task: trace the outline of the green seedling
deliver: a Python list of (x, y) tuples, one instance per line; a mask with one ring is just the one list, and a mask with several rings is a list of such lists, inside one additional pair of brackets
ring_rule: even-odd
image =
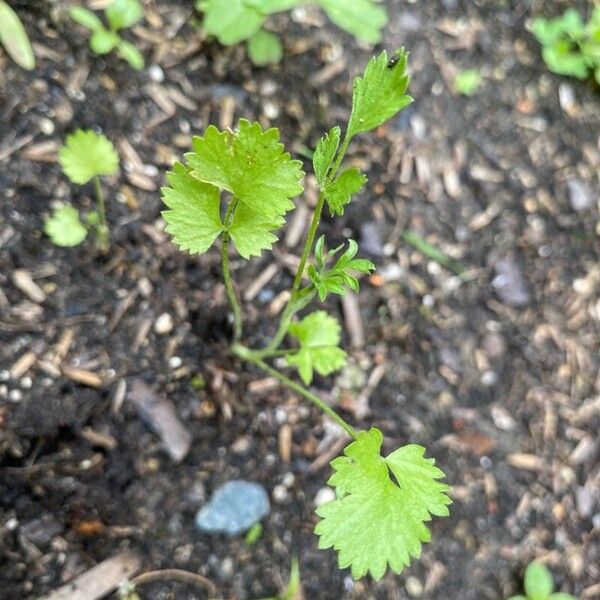
[(59, 162), (65, 175), (75, 184), (83, 185), (93, 181), (97, 205), (96, 210), (87, 214), (82, 222), (78, 212), (74, 207), (64, 206), (55, 209), (50, 217), (45, 221), (44, 230), (54, 244), (63, 247), (70, 247), (78, 245), (84, 241), (90, 228), (95, 230), (98, 248), (104, 252), (108, 249), (110, 234), (106, 219), (105, 203), (99, 176), (115, 174), (118, 169), (119, 159), (112, 143), (103, 135), (90, 130), (79, 130), (68, 136), (59, 153)]
[(144, 68), (144, 58), (140, 51), (132, 44), (122, 38), (120, 34), (121, 30), (132, 26), (143, 17), (143, 7), (138, 0), (115, 0), (105, 8), (105, 15), (108, 25), (107, 29), (95, 13), (81, 6), (72, 7), (69, 12), (70, 17), (84, 27), (90, 30), (91, 34), (89, 43), (93, 52), (99, 55), (105, 55), (114, 50), (120, 58), (128, 62), (133, 69), (140, 70)]
[[(316, 527), (320, 547), (337, 549), (340, 568), (350, 568), (355, 579), (369, 574), (379, 580), (389, 568), (398, 574), (421, 550), (421, 545), (431, 538), (426, 524), (434, 516), (448, 516), (449, 486), (439, 481), (445, 474), (424, 456), (425, 448), (412, 443), (382, 456), (383, 434), (376, 428), (359, 432), (318, 396), (267, 362), (281, 356), (289, 367), (297, 370), (304, 385), (310, 385), (315, 373), (325, 376), (345, 366), (347, 354), (339, 347), (341, 327), (334, 317), (321, 310), (296, 318), (314, 300), (359, 289), (359, 276), (371, 272), (374, 267), (368, 260), (357, 259), (358, 245), (350, 240), (344, 252), (342, 247), (327, 252), (323, 236), (315, 243), (324, 207), (333, 215), (342, 215), (353, 196), (362, 189), (367, 179), (358, 169), (342, 167), (350, 144), (357, 135), (374, 130), (413, 102), (408, 94), (407, 54), (402, 48), (389, 57), (385, 51), (368, 63), (363, 75), (354, 80), (351, 116), (344, 130), (336, 126), (319, 140), (313, 155), (313, 168), (320, 192), (287, 302), (271, 340), (261, 349), (242, 345), (243, 314), (230, 272), (231, 245), (244, 260), (272, 249), (287, 214), (296, 207), (292, 199), (302, 192), (302, 162), (292, 159), (280, 142), (278, 129), (263, 130), (260, 124), (240, 120), (236, 129), (221, 131), (210, 125), (201, 137), (193, 138), (193, 150), (167, 174), (168, 185), (161, 193), (168, 210), (162, 213), (175, 244), (194, 255), (206, 252), (220, 239), (222, 274), (233, 319), (232, 354), (263, 371), (325, 412), (353, 439), (342, 455), (331, 462), (334, 472), (328, 483), (336, 489), (337, 498), (316, 509), (321, 520)], [(291, 345), (283, 344), (287, 336)]]
[(25, 29), (18, 15), (4, 0), (0, 0), (0, 43), (14, 62), (24, 69), (31, 70), (35, 67), (35, 58), (29, 38)]
[(283, 53), (281, 41), (275, 34), (264, 30), (263, 26), (269, 15), (290, 10), (296, 7), (309, 4), (317, 5), (322, 8), (332, 22), (339, 27), (359, 39), (373, 44), (381, 41), (381, 31), (388, 21), (387, 11), (377, 4), (377, 0), (198, 0), (196, 6), (204, 15), (204, 28), (207, 33), (215, 37), (223, 45), (232, 45), (246, 41), (249, 57), (258, 66), (281, 61)]
[(461, 95), (470, 96), (474, 95), (482, 83), (483, 79), (479, 71), (475, 69), (467, 69), (457, 74), (454, 80), (454, 90)]
[(554, 586), (552, 575), (548, 568), (542, 563), (535, 561), (530, 563), (525, 572), (524, 579), (524, 583), (525, 595), (512, 596), (509, 600), (577, 600), (577, 598), (568, 593), (560, 592), (553, 592)]
[(533, 21), (531, 29), (537, 39), (543, 46), (542, 55), (546, 64), (551, 71), (559, 74), (572, 76), (583, 80), (587, 79), (593, 74), (596, 80), (600, 85), (600, 5), (596, 5), (587, 24), (574, 8), (567, 9), (562, 16), (553, 19), (537, 18)]

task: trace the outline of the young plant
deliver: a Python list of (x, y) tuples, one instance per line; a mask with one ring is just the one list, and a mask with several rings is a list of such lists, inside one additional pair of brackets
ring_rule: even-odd
[(480, 72), (475, 69), (468, 69), (458, 73), (455, 78), (453, 84), (456, 92), (462, 95), (469, 96), (473, 96), (480, 86), (483, 80)]
[(246, 40), (249, 57), (258, 66), (280, 61), (283, 53), (281, 42), (275, 34), (265, 31), (262, 27), (269, 15), (290, 10), (300, 5), (315, 4), (322, 8), (334, 24), (361, 40), (371, 43), (378, 43), (381, 39), (381, 29), (389, 22), (386, 10), (377, 4), (377, 0), (197, 0), (196, 6), (204, 15), (204, 28), (207, 33), (217, 38), (222, 45), (233, 45)]
[[(431, 538), (425, 523), (435, 516), (448, 516), (449, 486), (438, 481), (445, 474), (424, 456), (425, 449), (412, 443), (382, 456), (383, 435), (377, 428), (358, 432), (319, 397), (269, 364), (267, 360), (284, 356), (288, 366), (297, 369), (304, 384), (309, 385), (315, 373), (325, 376), (345, 366), (346, 354), (340, 347), (340, 324), (322, 309), (294, 321), (294, 317), (315, 299), (324, 300), (330, 294), (342, 294), (359, 289), (358, 275), (371, 272), (374, 267), (369, 261), (355, 258), (359, 247), (352, 239), (343, 253), (341, 247), (326, 252), (324, 237), (314, 243), (325, 205), (332, 215), (342, 215), (351, 198), (363, 188), (367, 178), (356, 168), (341, 167), (350, 144), (356, 135), (374, 130), (411, 103), (408, 95), (407, 54), (402, 48), (389, 57), (385, 51), (369, 62), (362, 76), (355, 79), (351, 114), (343, 136), (341, 127), (334, 127), (317, 142), (312, 164), (320, 192), (287, 303), (273, 337), (265, 347), (254, 350), (240, 343), (243, 332), (243, 315), (232, 280), (229, 261), (231, 244), (245, 260), (271, 249), (288, 212), (295, 208), (292, 199), (302, 191), (302, 164), (284, 151), (277, 129), (263, 130), (260, 124), (241, 120), (236, 130), (221, 131), (210, 125), (202, 137), (193, 138), (193, 150), (167, 174), (168, 184), (161, 192), (168, 209), (162, 214), (175, 244), (193, 254), (204, 253), (220, 238), (223, 279), (233, 315), (234, 340), (231, 349), (233, 355), (252, 364), (320, 408), (345, 430), (353, 440), (332, 465), (334, 472), (328, 483), (336, 489), (337, 498), (319, 507), (317, 513), (321, 520), (316, 527), (320, 547), (339, 550), (339, 567), (349, 568), (356, 579), (370, 573), (376, 580), (382, 577), (388, 566), (397, 573), (421, 552), (421, 544)], [(294, 344), (281, 347), (288, 334)]]
[(532, 24), (532, 31), (543, 47), (542, 53), (545, 63), (551, 71), (560, 74), (573, 76), (583, 80), (588, 78), (593, 74), (596, 80), (600, 85), (600, 5), (596, 5), (587, 24), (578, 12), (572, 8), (567, 9), (562, 16), (549, 20), (541, 17), (534, 20)]
[(103, 135), (90, 130), (79, 130), (68, 136), (59, 153), (59, 162), (65, 175), (74, 183), (81, 185), (93, 181), (98, 208), (85, 216), (85, 222), (81, 222), (79, 214), (75, 208), (69, 206), (57, 207), (45, 222), (44, 231), (55, 245), (69, 247), (78, 245), (86, 238), (89, 228), (95, 229), (98, 248), (104, 253), (108, 248), (110, 234), (106, 219), (105, 204), (99, 177), (103, 175), (113, 175), (118, 169), (119, 159), (112, 143)]
[(552, 575), (547, 567), (542, 563), (534, 561), (527, 566), (524, 577), (524, 583), (525, 595), (512, 596), (509, 600), (578, 600), (570, 594), (562, 592), (553, 592), (554, 586)]
[(118, 56), (129, 63), (133, 69), (140, 70), (144, 68), (144, 58), (140, 51), (132, 44), (121, 37), (120, 30), (132, 26), (143, 17), (143, 7), (138, 0), (114, 0), (105, 9), (105, 16), (109, 26), (107, 29), (95, 13), (81, 6), (72, 7), (69, 12), (70, 17), (84, 27), (91, 31), (90, 42), (90, 47), (95, 54), (102, 55), (107, 54), (116, 49)]
[(0, 0), (0, 43), (4, 48), (13, 61), (26, 70), (32, 70), (35, 66), (35, 59), (29, 38), (25, 29), (18, 15), (4, 0)]

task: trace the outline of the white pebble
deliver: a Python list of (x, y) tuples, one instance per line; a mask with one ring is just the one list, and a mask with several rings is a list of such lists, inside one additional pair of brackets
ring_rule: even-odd
[(330, 501), (335, 500), (336, 496), (335, 492), (331, 487), (325, 486), (320, 489), (315, 496), (313, 503), (316, 508), (317, 508), (326, 503)]
[(151, 80), (158, 83), (162, 83), (165, 77), (164, 72), (160, 66), (156, 65), (151, 65), (148, 70), (148, 73)]
[(21, 391), (17, 389), (14, 389), (9, 392), (8, 397), (9, 401), (17, 403), (21, 401), (23, 397), (23, 395)]
[(10, 373), (8, 370), (4, 369), (2, 370), (0, 370), (0, 381), (7, 382), (5, 381), (9, 381), (10, 377)]
[(31, 389), (32, 387), (32, 378), (28, 376), (26, 376), (21, 379), (20, 384), (22, 389)]
[(290, 488), (294, 485), (295, 481), (295, 477), (293, 473), (289, 472), (284, 475), (282, 482), (283, 486), (284, 486), (289, 489)]
[(154, 331), (159, 335), (167, 335), (172, 331), (173, 327), (173, 319), (170, 314), (165, 312), (160, 315), (157, 319), (154, 324)]
[(423, 586), (421, 582), (417, 578), (413, 576), (409, 576), (406, 580), (405, 585), (406, 590), (409, 595), (414, 598), (422, 597), (423, 592)]
[(286, 501), (288, 497), (288, 491), (284, 485), (278, 485), (274, 487), (272, 494), (273, 501), (278, 504), (280, 504)]
[(52, 120), (44, 117), (39, 120), (39, 127), (41, 132), (46, 135), (52, 135), (55, 130), (55, 126)]
[(481, 376), (481, 384), (487, 387), (495, 385), (498, 381), (498, 377), (497, 373), (491, 370), (486, 370)]
[(272, 102), (266, 100), (263, 105), (263, 112), (265, 116), (269, 119), (275, 119), (280, 115), (280, 110), (278, 106)]
[(183, 362), (181, 358), (177, 356), (174, 356), (170, 358), (168, 362), (171, 369), (176, 369), (180, 367), (181, 367)]

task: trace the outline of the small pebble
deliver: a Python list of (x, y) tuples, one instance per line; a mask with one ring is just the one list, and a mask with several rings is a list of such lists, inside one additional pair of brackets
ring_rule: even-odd
[(578, 211), (583, 211), (589, 209), (593, 204), (593, 197), (591, 192), (585, 184), (580, 179), (573, 179), (568, 181), (567, 182), (567, 187), (570, 205), (573, 210)]
[(181, 358), (177, 356), (173, 356), (169, 359), (168, 363), (170, 368), (172, 369), (176, 369), (180, 367), (181, 367), (183, 362)]
[(481, 376), (480, 380), (482, 385), (489, 387), (493, 386), (497, 383), (498, 379), (497, 373), (491, 370), (486, 370)]
[(295, 477), (293, 473), (289, 472), (284, 475), (282, 482), (283, 486), (284, 486), (289, 489), (290, 488), (294, 485), (295, 481)]
[(165, 77), (163, 69), (157, 65), (151, 65), (148, 70), (148, 74), (151, 80), (157, 83), (162, 83)]
[(39, 127), (41, 132), (46, 135), (52, 135), (55, 130), (55, 126), (52, 120), (45, 118), (41, 118), (39, 122)]
[(419, 579), (413, 576), (409, 576), (406, 580), (405, 585), (406, 590), (409, 596), (413, 598), (418, 598), (422, 596), (423, 592), (423, 586)]
[(234, 563), (232, 557), (226, 557), (221, 563), (219, 570), (219, 574), (222, 580), (229, 580), (233, 576), (234, 570)]
[(278, 485), (274, 487), (272, 494), (273, 501), (279, 504), (283, 503), (287, 500), (288, 496), (288, 492), (287, 488), (283, 485)]
[(8, 370), (4, 369), (2, 370), (0, 370), (0, 381), (5, 382), (9, 381), (10, 377), (10, 373)]
[(170, 314), (165, 312), (160, 315), (156, 320), (154, 324), (154, 328), (155, 332), (159, 335), (167, 335), (172, 331), (173, 327), (173, 319)]
[(21, 401), (23, 397), (23, 393), (19, 390), (18, 389), (14, 389), (9, 392), (8, 396), (8, 400), (12, 402), (17, 403)]
[(215, 491), (209, 503), (198, 512), (195, 519), (196, 525), (200, 530), (209, 533), (227, 533), (231, 535), (236, 535), (244, 532), (268, 514), (270, 509), (268, 496), (265, 489), (259, 484), (242, 480), (234, 480), (226, 483)]
[(24, 389), (31, 389), (32, 387), (32, 378), (28, 376), (26, 376), (21, 379), (20, 384), (21, 388)]
[(316, 508), (330, 501), (335, 500), (336, 496), (335, 491), (331, 487), (325, 486), (320, 489), (315, 496), (313, 503)]
[(280, 110), (278, 106), (272, 102), (266, 100), (263, 105), (263, 112), (266, 117), (271, 120), (275, 119), (279, 116)]

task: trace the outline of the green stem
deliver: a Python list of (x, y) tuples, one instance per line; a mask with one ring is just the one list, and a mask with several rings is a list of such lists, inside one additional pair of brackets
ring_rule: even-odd
[[(286, 334), (293, 316), (297, 311), (296, 304), (306, 264), (311, 253), (322, 214), (325, 201), (325, 195), (322, 190), (319, 195), (317, 204), (315, 208), (309, 230), (292, 286), (290, 298), (281, 316), (278, 328), (275, 334), (269, 343), (264, 350), (271, 353), (279, 347)], [(343, 142), (336, 156), (336, 158), (323, 186), (324, 189), (334, 179), (346, 153), (351, 139), (346, 132)]]
[(353, 427), (348, 423), (335, 411), (318, 397), (294, 381), (282, 374), (277, 370), (266, 363), (262, 359), (258, 357), (254, 351), (239, 344), (232, 345), (232, 352), (240, 358), (254, 364), (269, 375), (277, 379), (288, 388), (304, 397), (321, 409), (325, 413), (337, 423), (353, 438), (357, 439), (357, 433)]
[(242, 311), (238, 300), (235, 291), (231, 274), (228, 250), (229, 250), (229, 243), (230, 235), (228, 229), (232, 222), (234, 212), (238, 202), (237, 198), (233, 198), (229, 203), (224, 220), (224, 224), (225, 228), (223, 232), (221, 251), (223, 277), (226, 289), (227, 296), (234, 315), (234, 341), (241, 339), (242, 333)]
[(93, 183), (97, 202), (97, 209), (99, 221), (97, 226), (98, 246), (101, 251), (106, 252), (109, 246), (109, 237), (110, 235), (106, 220), (105, 201), (100, 182), (99, 176), (96, 175), (93, 179)]

